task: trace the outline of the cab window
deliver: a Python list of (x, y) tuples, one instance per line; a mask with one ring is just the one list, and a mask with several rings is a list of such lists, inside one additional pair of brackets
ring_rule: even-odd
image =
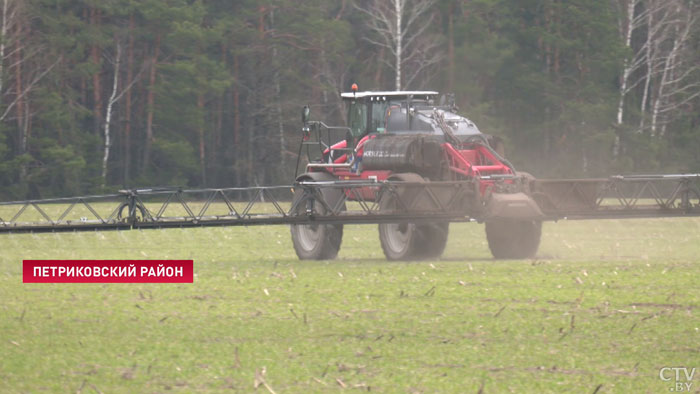
[(356, 102), (352, 102), (349, 108), (349, 112), (348, 116), (349, 124), (353, 137), (359, 137), (363, 136), (366, 132), (367, 128), (367, 110), (366, 105)]

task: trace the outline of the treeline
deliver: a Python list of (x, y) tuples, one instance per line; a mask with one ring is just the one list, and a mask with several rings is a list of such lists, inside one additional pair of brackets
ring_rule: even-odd
[(99, 192), (134, 186), (244, 186), (291, 182), (300, 138), (300, 107), (310, 104), (313, 118), (342, 125), (344, 109), (338, 95), (356, 81), (362, 90), (425, 89), (454, 92), (462, 113), (476, 122), (484, 132), (502, 136), (507, 142), (507, 153), (517, 166), (540, 176), (598, 176), (616, 172), (700, 171), (700, 6), (691, 0), (265, 0), (0, 0), (0, 198), (31, 198)]

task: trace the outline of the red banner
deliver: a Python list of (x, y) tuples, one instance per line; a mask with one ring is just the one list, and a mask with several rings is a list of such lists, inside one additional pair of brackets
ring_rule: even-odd
[(23, 260), (23, 283), (193, 283), (193, 260)]

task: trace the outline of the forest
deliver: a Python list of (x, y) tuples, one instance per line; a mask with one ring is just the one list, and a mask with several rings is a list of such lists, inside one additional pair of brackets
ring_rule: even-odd
[(700, 3), (691, 0), (83, 0), (0, 0), (0, 198), (7, 200), (110, 192), (127, 187), (152, 186), (213, 187), (291, 184), (301, 136), (300, 108), (309, 104), (312, 118), (343, 126), (345, 110), (339, 94), (356, 82), (361, 90), (432, 90), (454, 93), (461, 114), (473, 120), (484, 133), (500, 136), (506, 143), (506, 155), (517, 167), (540, 177), (593, 177), (617, 174), (700, 172)]

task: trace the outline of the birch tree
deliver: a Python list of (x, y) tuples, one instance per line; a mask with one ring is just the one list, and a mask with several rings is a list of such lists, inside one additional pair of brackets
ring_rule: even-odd
[[(32, 40), (29, 27), (29, 16), (24, 8), (26, 4), (18, 0), (1, 0), (0, 33), (0, 122), (7, 120), (13, 115), (17, 128), (16, 151), (18, 155), (24, 155), (28, 150), (28, 138), (30, 130), (30, 124), (29, 120), (32, 115), (30, 108), (29, 95), (36, 87), (40, 80), (46, 76), (58, 63), (61, 57), (49, 64), (47, 59), (40, 56), (44, 49), (43, 45), (38, 44)], [(20, 179), (24, 179), (26, 174), (26, 165), (22, 164), (20, 171)], [(5, 97), (11, 98), (6, 102), (2, 102)]]
[(117, 99), (117, 92), (119, 84), (119, 76), (121, 60), (121, 46), (118, 41), (116, 44), (116, 52), (114, 64), (113, 82), (110, 96), (106, 108), (104, 127), (104, 145), (101, 176), (102, 182), (101, 187), (104, 188), (106, 183), (107, 171), (107, 166), (109, 158), (111, 145), (110, 126), (113, 106)]
[[(370, 1), (354, 3), (355, 8), (362, 13), (367, 26), (375, 35), (363, 37), (369, 42), (378, 47), (389, 51), (393, 57), (393, 62), (386, 64), (395, 71), (395, 90), (400, 90), (414, 81), (419, 74), (431, 66), (439, 62), (439, 57), (435, 55), (437, 44), (429, 40), (422, 39), (427, 30), (431, 25), (434, 19), (433, 7), (437, 1), (433, 0), (368, 0)], [(404, 78), (404, 71), (409, 63), (411, 67), (411, 73)]]
[(658, 86), (652, 108), (650, 131), (652, 135), (665, 135), (666, 126), (672, 118), (672, 113), (700, 95), (700, 65), (696, 60), (697, 52), (691, 42), (692, 35), (697, 27), (698, 9), (692, 2), (686, 3), (681, 0), (672, 1), (674, 7), (672, 22), (665, 40), (660, 45), (664, 51), (663, 56), (659, 58), (660, 65)]
[[(7, 96), (13, 96), (12, 100), (8, 102), (0, 116), (0, 121), (5, 120), (15, 106), (22, 102), (36, 84), (46, 73), (39, 71), (37, 77), (28, 79), (26, 75), (28, 67), (28, 62), (42, 50), (41, 46), (33, 47), (29, 45), (29, 41), (23, 21), (22, 2), (17, 0), (2, 0), (2, 15), (0, 21), (0, 105), (5, 104), (1, 101)], [(14, 82), (10, 77), (10, 73), (14, 73)], [(15, 86), (10, 86), (13, 81)], [(14, 91), (12, 95), (9, 91)]]
[[(656, 68), (656, 59), (658, 42), (664, 38), (669, 24), (669, 14), (668, 10), (670, 2), (663, 0), (624, 0), (618, 3), (621, 16), (618, 23), (618, 29), (629, 54), (623, 59), (623, 69), (620, 78), (619, 96), (617, 110), (616, 124), (621, 127), (624, 123), (625, 104), (627, 96), (643, 82), (642, 100), (640, 109), (641, 114), (640, 133), (644, 123), (644, 113), (650, 87)], [(633, 45), (632, 38), (635, 33), (642, 32), (645, 28), (646, 38), (641, 45)], [(617, 158), (620, 148), (620, 137), (618, 133), (615, 138), (613, 156)]]
[[(6, 56), (6, 49), (9, 41), (8, 32), (12, 31), (17, 12), (17, 8), (12, 0), (2, 0), (2, 14), (0, 30), (0, 92), (3, 92), (4, 84), (5, 80), (4, 76)], [(0, 94), (0, 99), (2, 98), (2, 95)]]
[[(671, 112), (698, 96), (697, 78), (693, 76), (699, 68), (693, 61), (693, 53), (689, 45), (697, 20), (697, 8), (693, 3), (682, 0), (624, 0), (618, 3), (621, 16), (619, 23), (620, 35), (629, 51), (629, 55), (624, 60), (620, 81), (616, 125), (625, 124), (625, 99), (633, 90), (640, 89), (638, 133), (646, 129), (647, 111), (651, 112), (650, 134), (654, 135), (672, 119)], [(620, 141), (617, 135), (613, 151), (614, 157), (618, 154)], [(632, 40), (635, 34), (641, 35), (642, 40)]]
[[(619, 26), (620, 35), (624, 38), (625, 47), (631, 50), (632, 36), (633, 32), (641, 25), (640, 18), (635, 16), (635, 9), (640, 0), (623, 0), (622, 5), (624, 19), (620, 17)], [(620, 83), (620, 90), (617, 113), (617, 117), (616, 121), (618, 125), (622, 125), (623, 120), (625, 97), (629, 90), (628, 88), (629, 78), (631, 74), (637, 66), (638, 53), (631, 57), (625, 57), (623, 65), (623, 70)], [(619, 137), (616, 141), (616, 146), (619, 142)]]
[(114, 67), (111, 92), (106, 106), (104, 119), (103, 132), (104, 141), (101, 174), (101, 188), (105, 188), (108, 171), (108, 163), (112, 144), (111, 125), (113, 114), (114, 105), (128, 92), (139, 79), (146, 66), (142, 67), (140, 72), (131, 80), (127, 82), (128, 84), (119, 93), (121, 64), (122, 60), (122, 45), (120, 39), (115, 37), (115, 53), (114, 57), (111, 61)]

